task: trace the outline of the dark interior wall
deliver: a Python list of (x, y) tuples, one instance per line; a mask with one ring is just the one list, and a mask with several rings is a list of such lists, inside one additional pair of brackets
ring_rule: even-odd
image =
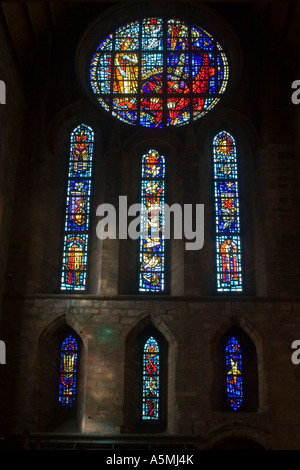
[(25, 105), (22, 85), (9, 43), (6, 36), (2, 20), (0, 18), (0, 46), (1, 52), (0, 75), (0, 79), (4, 82), (4, 86), (1, 90), (5, 92), (5, 104), (0, 104), (0, 241), (0, 306), (0, 319), (1, 317), (2, 296), (7, 285), (10, 282), (9, 269), (7, 271), (7, 264), (9, 248), (12, 232), (11, 226), (14, 212), (14, 198), (16, 181), (16, 177), (21, 146), (21, 136), (23, 124), (24, 110)]
[[(227, 96), (204, 118), (188, 129), (153, 132), (138, 131), (114, 121), (93, 104), (76, 74), (82, 59), (76, 52), (86, 28), (108, 5), (82, 5), (51, 43), (46, 42), (44, 53), (37, 52), (23, 82), (25, 98), (20, 78), (5, 40), (5, 31), (0, 27), (1, 50), (6, 63), (0, 65), (0, 78), (8, 82), (7, 105), (0, 105), (0, 232), (1, 240), (0, 295), (5, 290), (3, 334), (8, 346), (8, 366), (1, 378), (3, 402), (10, 404), (2, 415), (1, 430), (20, 430), (30, 425), (33, 430), (42, 431), (49, 422), (52, 408), (44, 409), (51, 393), (41, 386), (47, 379), (49, 387), (54, 387), (56, 358), (50, 353), (57, 345), (56, 329), (51, 330), (44, 350), (37, 347), (49, 327), (63, 317), (62, 324), (71, 325), (84, 340), (84, 359), (81, 374), (84, 390), (80, 396), (79, 419), (83, 432), (118, 433), (123, 429), (132, 430), (130, 411), (135, 395), (129, 396), (130, 406), (126, 407), (137, 362), (136, 356), (128, 363), (136, 351), (134, 341), (128, 349), (126, 340), (139, 324), (145, 326), (149, 317), (169, 344), (168, 371), (168, 432), (212, 436), (215, 430), (236, 426), (235, 417), (222, 412), (215, 394), (214, 382), (218, 368), (214, 361), (218, 346), (217, 335), (236, 323), (255, 341), (258, 383), (258, 411), (238, 418), (246, 429), (258, 429), (261, 435), (270, 436), (283, 447), (299, 447), (296, 417), (299, 413), (294, 386), (300, 380), (290, 360), (290, 345), (298, 333), (300, 255), (299, 250), (299, 161), (298, 114), (290, 99), (290, 90), (293, 74), (274, 49), (273, 38), (266, 35), (250, 7), (222, 3), (210, 4), (220, 26), (219, 39), (230, 51), (232, 85)], [(127, 195), (129, 204), (139, 201), (139, 159), (150, 145), (159, 148), (166, 155), (169, 168), (167, 197), (170, 203), (201, 203), (205, 205), (205, 244), (199, 252), (185, 251), (182, 240), (172, 240), (168, 248), (169, 297), (157, 300), (136, 296), (137, 244), (129, 240), (99, 240), (96, 236), (96, 207), (103, 202), (117, 205), (119, 195)], [(89, 122), (96, 132), (91, 223), (89, 290), (87, 295), (61, 296), (58, 290), (60, 270), (66, 174), (70, 132), (81, 121)], [(245, 293), (237, 298), (214, 296), (214, 229), (211, 140), (215, 132), (225, 126), (237, 139), (240, 176), (241, 221), (243, 230)], [(198, 4), (191, 3), (192, 20), (201, 26), (202, 17), (210, 25)], [(128, 17), (128, 9), (122, 5), (118, 23)], [(50, 366), (41, 367), (41, 359)], [(109, 19), (114, 24), (116, 15)], [(279, 375), (284, 370), (284, 381)]]

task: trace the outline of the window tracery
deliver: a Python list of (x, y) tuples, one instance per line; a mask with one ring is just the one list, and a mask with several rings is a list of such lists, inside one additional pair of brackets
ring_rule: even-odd
[(99, 44), (91, 60), (90, 69), (90, 83), (93, 94), (104, 109), (120, 120), (128, 124), (154, 128), (183, 125), (195, 121), (204, 115), (216, 105), (227, 86), (229, 75), (228, 60), (220, 44), (206, 31), (198, 26), (190, 24), (177, 18), (150, 17), (137, 21), (133, 21), (116, 29)]

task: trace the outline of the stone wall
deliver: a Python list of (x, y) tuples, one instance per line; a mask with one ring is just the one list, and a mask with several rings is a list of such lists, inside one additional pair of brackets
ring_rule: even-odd
[[(21, 431), (25, 428), (38, 432), (47, 430), (52, 418), (55, 405), (55, 384), (51, 371), (58, 367), (57, 358), (53, 346), (62, 327), (67, 324), (81, 339), (83, 347), (80, 380), (84, 393), (80, 398), (79, 423), (81, 432), (116, 435), (126, 429), (126, 416), (130, 412), (123, 404), (127, 402), (123, 391), (128, 389), (125, 372), (128, 338), (151, 324), (164, 336), (168, 344), (168, 415), (165, 433), (198, 436), (208, 441), (211, 436), (239, 426), (241, 437), (252, 431), (268, 438), (274, 448), (299, 448), (299, 432), (297, 390), (299, 375), (297, 367), (291, 360), (292, 351), (291, 344), (297, 337), (297, 319), (300, 307), (299, 301), (282, 302), (269, 299), (246, 299), (180, 298), (176, 299), (168, 297), (159, 300), (136, 297), (98, 298), (89, 296), (84, 300), (74, 296), (21, 296), (17, 299), (7, 299), (4, 306), (5, 318), (5, 333), (9, 344), (5, 383), (0, 386), (5, 397), (6, 411), (1, 418), (1, 430)], [(220, 411), (213, 398), (215, 379), (215, 360), (220, 339), (227, 330), (234, 325), (242, 329), (252, 340), (256, 349), (258, 369), (258, 408), (254, 411), (235, 414)]]

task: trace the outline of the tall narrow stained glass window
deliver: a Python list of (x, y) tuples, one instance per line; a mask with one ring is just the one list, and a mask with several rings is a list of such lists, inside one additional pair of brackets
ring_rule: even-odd
[(90, 127), (84, 124), (81, 124), (72, 131), (70, 142), (70, 150), (66, 202), (64, 231), (63, 254), (62, 272), (61, 277), (61, 290), (82, 291), (86, 289), (87, 275), (87, 267), (89, 224), (91, 189), (92, 165), (94, 138), (94, 132)]
[(72, 408), (76, 397), (77, 375), (78, 347), (77, 343), (75, 339), (72, 335), (68, 335), (62, 343), (60, 355), (60, 370), (59, 391), (59, 395), (58, 399), (62, 406), (66, 409)]
[(90, 61), (90, 83), (93, 94), (98, 102), (106, 111), (127, 124), (155, 128), (170, 126), (179, 126), (190, 123), (200, 118), (216, 105), (227, 86), (229, 73), (228, 60), (221, 46), (210, 33), (199, 27), (176, 18), (150, 17), (131, 22), (114, 30), (99, 43)]
[(163, 209), (165, 190), (165, 158), (155, 150), (151, 149), (142, 157), (141, 184), (141, 204), (143, 209), (141, 215), (140, 255), (139, 292), (164, 292), (165, 273), (164, 271), (165, 267), (164, 258), (165, 254), (164, 225), (164, 213)]
[(242, 406), (243, 402), (243, 386), (242, 363), (242, 354), (240, 345), (238, 341), (232, 336), (228, 341), (226, 347), (226, 378), (227, 396), (228, 402), (231, 408), (236, 411)]
[(142, 420), (159, 420), (159, 408), (160, 386), (159, 380), (160, 370), (160, 356), (158, 343), (151, 335), (144, 345), (143, 356), (143, 383), (142, 387), (143, 391), (142, 408)]
[(215, 137), (213, 143), (214, 167), (215, 220), (216, 232), (216, 254), (217, 276), (217, 290), (220, 292), (235, 292), (242, 291), (241, 247), (240, 232), (240, 224), (238, 182), (237, 156), (235, 140), (227, 131), (221, 131)]

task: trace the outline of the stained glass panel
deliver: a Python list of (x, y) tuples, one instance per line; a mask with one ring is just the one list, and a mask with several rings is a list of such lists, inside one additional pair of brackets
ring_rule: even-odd
[(143, 45), (142, 50), (146, 50), (161, 51), (163, 50), (163, 20), (160, 18), (145, 18), (142, 22), (142, 31)]
[(145, 209), (141, 215), (140, 258), (139, 291), (144, 292), (162, 292), (164, 289), (164, 259), (165, 243), (163, 235), (164, 223), (164, 216), (163, 209), (165, 189), (164, 183), (165, 167), (165, 159), (157, 151), (153, 149), (143, 156), (142, 161), (141, 198), (141, 204)]
[[(90, 62), (90, 76), (91, 90), (102, 107), (120, 120), (129, 124), (147, 127), (180, 126), (200, 118), (216, 105), (227, 86), (229, 74), (228, 62), (222, 47), (210, 34), (199, 27), (178, 19), (166, 19), (158, 17), (151, 17), (132, 22), (118, 28), (100, 43)], [(168, 96), (163, 100), (160, 95)]]
[(184, 22), (178, 19), (169, 19), (167, 23), (168, 27), (167, 36), (167, 49), (173, 51), (180, 50), (184, 50), (188, 49), (189, 26)]
[(91, 128), (84, 124), (80, 124), (71, 134), (69, 164), (65, 218), (62, 271), (61, 280), (61, 290), (85, 290), (86, 286), (87, 274), (88, 237), (89, 225), (91, 187), (92, 165), (94, 138), (94, 134)]
[(217, 283), (217, 290), (220, 292), (233, 292), (242, 291), (241, 245), (240, 238), (240, 221), (237, 162), (236, 145), (234, 139), (229, 133), (222, 131), (215, 137), (213, 145), (214, 159), (214, 183), (215, 205), (216, 247)]
[(58, 400), (64, 408), (70, 408), (73, 406), (76, 395), (77, 377), (77, 370), (78, 350), (77, 343), (75, 339), (71, 334), (63, 341), (60, 356), (60, 370), (59, 393)]
[(226, 348), (226, 362), (227, 394), (228, 402), (235, 412), (240, 408), (243, 402), (243, 386), (242, 363), (242, 356), (240, 344), (238, 342), (234, 337), (231, 337), (227, 343)]
[(159, 417), (159, 392), (160, 386), (159, 382), (160, 366), (159, 346), (156, 340), (151, 335), (144, 345), (143, 358), (143, 396), (142, 419), (145, 420), (157, 420)]

